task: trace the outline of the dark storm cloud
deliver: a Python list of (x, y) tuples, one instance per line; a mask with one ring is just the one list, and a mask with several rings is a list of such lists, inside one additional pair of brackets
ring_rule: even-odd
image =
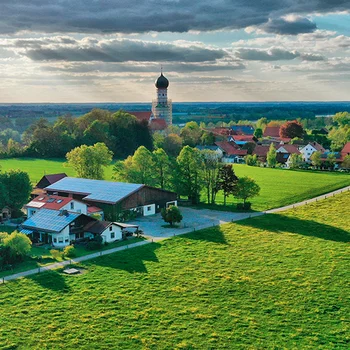
[(288, 19), (281, 18), (270, 20), (265, 24), (259, 27), (262, 30), (267, 33), (270, 33), (284, 35), (296, 35), (302, 33), (311, 33), (317, 29), (317, 27), (315, 23), (306, 18), (298, 17), (292, 19), (286, 20)]
[(177, 61), (182, 62), (198, 62), (213, 61), (223, 58), (228, 54), (222, 50), (212, 49), (196, 46), (182, 46), (171, 44), (129, 40), (108, 40), (95, 43), (84, 41), (80, 42), (76, 45), (62, 45), (44, 46), (37, 48), (26, 50), (25, 55), (36, 61), (80, 61), (125, 62), (129, 61), (146, 62), (160, 61), (165, 62)]
[[(266, 25), (269, 31), (284, 33), (294, 33), (303, 29), (308, 32), (314, 28), (312, 22), (300, 21), (291, 25), (277, 19), (289, 14), (304, 15), (312, 13), (325, 13), (339, 11), (350, 11), (350, 0), (268, 0), (264, 1), (250, 0), (223, 0), (219, 1), (205, 0), (180, 0), (176, 1), (168, 0), (100, 0), (96, 1), (72, 0), (49, 1), (45, 0), (1, 0), (0, 23), (0, 33), (13, 33), (23, 30), (35, 32), (58, 33), (68, 32), (85, 33), (138, 33), (151, 31), (162, 32), (166, 31), (179, 32), (185, 32), (191, 30), (207, 31), (227, 28), (232, 29), (239, 29), (254, 26)], [(268, 24), (269, 19), (273, 20)]]
[(240, 49), (236, 52), (236, 56), (241, 59), (249, 61), (268, 61), (289, 60), (293, 60), (301, 55), (296, 51), (291, 51), (275, 48), (267, 50), (259, 49)]

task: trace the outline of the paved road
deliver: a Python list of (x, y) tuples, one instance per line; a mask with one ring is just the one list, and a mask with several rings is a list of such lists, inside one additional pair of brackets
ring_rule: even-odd
[(328, 193), (327, 194), (316, 197), (300, 202), (282, 207), (269, 210), (266, 211), (266, 213), (274, 213), (283, 211), (297, 207), (309, 204), (310, 203), (317, 202), (317, 201), (332, 197), (336, 195), (341, 193), (350, 191), (350, 186), (347, 186), (347, 187)]
[[(175, 235), (180, 235), (194, 231), (226, 223), (245, 219), (249, 217), (261, 216), (267, 213), (274, 213), (283, 211), (321, 200), (332, 197), (337, 194), (350, 191), (350, 186), (307, 200), (290, 205), (262, 212), (250, 213), (237, 213), (211, 210), (205, 209), (200, 210), (191, 208), (182, 208), (183, 222), (180, 228), (172, 229), (162, 227), (163, 222), (159, 214), (149, 217), (144, 217), (134, 221), (135, 224), (141, 225), (145, 233), (147, 240), (91, 254), (81, 257), (45, 266), (40, 268), (40, 272), (60, 268), (70, 264), (88, 260), (104, 255), (111, 254), (120, 251), (151, 243), (154, 241), (160, 241), (171, 237)], [(22, 277), (30, 276), (39, 272), (38, 268), (11, 275), (4, 278), (5, 281), (13, 280)], [(3, 282), (0, 279), (0, 284)]]

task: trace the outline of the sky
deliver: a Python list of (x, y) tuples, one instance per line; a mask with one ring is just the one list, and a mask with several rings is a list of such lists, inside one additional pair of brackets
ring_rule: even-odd
[(168, 95), (175, 102), (208, 101), (348, 101), (350, 96), (350, 0), (156, 0), (57, 0), (49, 2), (45, 0), (0, 0), (0, 103), (149, 102), (156, 96), (154, 81), (159, 75), (161, 65), (170, 83)]

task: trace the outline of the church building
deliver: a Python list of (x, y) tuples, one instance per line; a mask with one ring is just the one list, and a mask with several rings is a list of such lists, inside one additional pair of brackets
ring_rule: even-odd
[(169, 85), (169, 80), (163, 75), (162, 71), (161, 74), (155, 82), (155, 85), (157, 89), (157, 98), (152, 101), (152, 113), (154, 119), (164, 119), (167, 125), (172, 125), (172, 100), (168, 98), (167, 90)]

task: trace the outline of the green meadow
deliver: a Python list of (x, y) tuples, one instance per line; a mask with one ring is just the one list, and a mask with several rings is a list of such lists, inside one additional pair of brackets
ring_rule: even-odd
[[(295, 171), (289, 170), (251, 167), (244, 165), (234, 165), (235, 172), (239, 176), (249, 176), (256, 180), (261, 188), (261, 195), (252, 199), (252, 209), (258, 211), (265, 210), (290, 204), (307, 199), (350, 185), (350, 175), (341, 173), (332, 172)], [(65, 172), (70, 176), (75, 176), (74, 169), (64, 166), (64, 160), (48, 160), (25, 158), (20, 159), (8, 159), (0, 160), (0, 164), (3, 170), (16, 169), (18, 168), (29, 173), (33, 183), (37, 183), (44, 174)], [(111, 181), (113, 173), (113, 167), (112, 165), (105, 170), (105, 178)], [(220, 192), (217, 197), (217, 202), (219, 205), (223, 203), (223, 197)], [(237, 202), (233, 197), (229, 197), (227, 201), (229, 205)], [(202, 200), (205, 201), (205, 195)]]
[(348, 349), (350, 340), (350, 312), (349, 295), (350, 263), (349, 259), (350, 225), (348, 218), (350, 192), (278, 214), (270, 214), (208, 229), (92, 260), (80, 265), (85, 273), (75, 276), (65, 276), (58, 270), (0, 285), (0, 349), (26, 349), (30, 348), (51, 349), (280, 349)]

